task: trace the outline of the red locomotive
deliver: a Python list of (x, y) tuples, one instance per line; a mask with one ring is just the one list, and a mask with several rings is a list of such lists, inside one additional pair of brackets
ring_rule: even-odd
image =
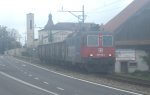
[(52, 43), (44, 45), (40, 45), (38, 48), (38, 52), (40, 59), (52, 63), (50, 62), (55, 62), (60, 63), (77, 65), (79, 67), (87, 70), (88, 71), (97, 72), (110, 73), (114, 71), (115, 55), (115, 50), (113, 44), (113, 36), (110, 32), (94, 31), (87, 31), (85, 32), (75, 32), (71, 35), (67, 37), (64, 41), (55, 43)]

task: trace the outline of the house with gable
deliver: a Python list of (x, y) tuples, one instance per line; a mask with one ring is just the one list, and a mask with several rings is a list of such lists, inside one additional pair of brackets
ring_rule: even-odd
[(137, 70), (142, 71), (146, 71), (150, 69), (147, 64), (143, 57), (148, 55), (146, 51), (150, 51), (150, 10), (150, 0), (135, 0), (129, 5), (115, 17), (107, 23), (104, 26), (104, 30), (109, 31), (114, 33), (114, 37), (116, 49), (116, 59), (115, 70), (116, 72), (131, 73), (137, 71)]

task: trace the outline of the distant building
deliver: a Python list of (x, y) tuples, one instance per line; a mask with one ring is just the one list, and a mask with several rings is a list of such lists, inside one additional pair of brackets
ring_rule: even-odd
[(93, 29), (98, 28), (99, 28), (99, 25), (92, 23), (86, 23), (82, 24), (80, 23), (64, 22), (58, 23), (54, 25), (53, 23), (52, 16), (50, 13), (48, 21), (44, 28), (44, 29), (38, 31), (39, 33), (38, 32), (39, 36), (39, 43), (40, 45), (43, 44), (53, 43), (62, 41), (66, 39), (66, 37), (67, 37), (73, 33), (73, 32), (80, 31), (87, 31), (93, 27)]
[(29, 13), (28, 15), (27, 13), (27, 43), (26, 44), (28, 48), (30, 48), (34, 47), (34, 14), (33, 13)]

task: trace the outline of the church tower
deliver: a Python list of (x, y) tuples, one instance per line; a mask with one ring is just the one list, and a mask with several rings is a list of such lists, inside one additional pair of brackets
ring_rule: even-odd
[(27, 43), (26, 43), (28, 48), (33, 48), (34, 46), (34, 14), (33, 13), (29, 13), (28, 15), (27, 13)]

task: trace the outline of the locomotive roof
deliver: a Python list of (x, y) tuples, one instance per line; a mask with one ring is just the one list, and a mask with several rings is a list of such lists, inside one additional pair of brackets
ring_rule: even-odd
[(70, 38), (74, 36), (83, 35), (96, 35), (100, 34), (107, 35), (113, 35), (113, 33), (112, 32), (102, 31), (99, 30), (95, 31), (84, 31), (78, 32), (74, 32), (66, 38)]

